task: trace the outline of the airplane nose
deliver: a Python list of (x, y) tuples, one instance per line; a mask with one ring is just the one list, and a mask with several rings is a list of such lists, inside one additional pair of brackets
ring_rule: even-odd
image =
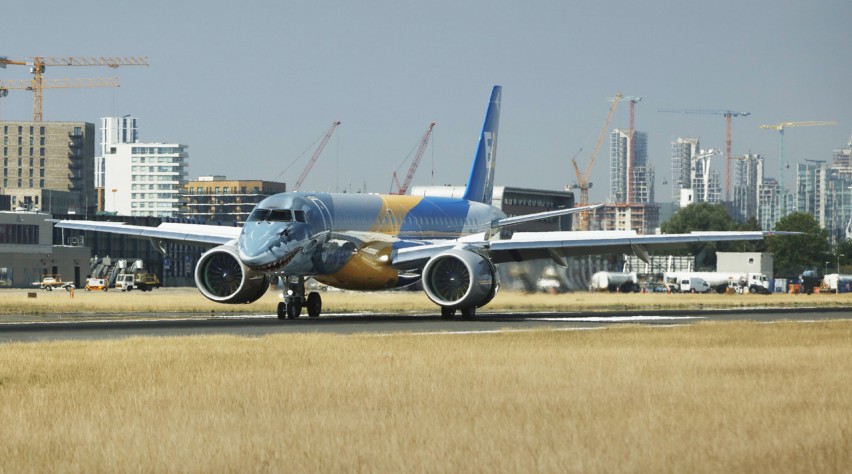
[(239, 239), (238, 248), (239, 257), (244, 264), (255, 269), (266, 270), (275, 269), (286, 264), (292, 258), (293, 250), (298, 247), (294, 229), (289, 226), (279, 226), (262, 223), (258, 225), (246, 228)]

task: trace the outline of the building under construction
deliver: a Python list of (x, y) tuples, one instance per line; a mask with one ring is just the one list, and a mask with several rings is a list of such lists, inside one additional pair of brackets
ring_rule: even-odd
[(654, 203), (654, 168), (648, 164), (647, 147), (647, 133), (620, 129), (614, 129), (610, 135), (610, 194), (609, 203), (593, 212), (590, 219), (592, 230), (634, 230), (644, 234), (653, 233), (659, 224), (659, 206)]

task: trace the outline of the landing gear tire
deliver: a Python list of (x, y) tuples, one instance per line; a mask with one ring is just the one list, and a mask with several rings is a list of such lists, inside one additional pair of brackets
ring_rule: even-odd
[(461, 309), (461, 318), (467, 320), (473, 319), (475, 316), (476, 310), (475, 306), (470, 308), (465, 308)]
[(278, 303), (277, 312), (277, 318), (281, 320), (285, 319), (286, 317), (286, 306), (284, 302), (280, 302)]
[(312, 292), (307, 296), (306, 306), (309, 317), (314, 318), (319, 317), (321, 313), (322, 309), (322, 302), (320, 294), (316, 292)]
[(297, 319), (301, 315), (302, 305), (300, 300), (293, 299), (295, 300), (287, 304), (286, 305), (286, 311), (288, 319)]
[(450, 319), (454, 317), (456, 312), (456, 310), (448, 307), (441, 307), (441, 317), (444, 319)]

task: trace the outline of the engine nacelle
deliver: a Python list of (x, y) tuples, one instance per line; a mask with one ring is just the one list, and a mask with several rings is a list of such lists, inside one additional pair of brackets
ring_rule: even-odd
[(499, 287), (499, 282), (495, 266), (489, 259), (475, 252), (462, 249), (452, 249), (430, 259), (424, 267), (422, 281), (424, 289), (429, 299), (440, 306), (452, 309), (482, 307), (493, 299)]
[(236, 245), (222, 245), (208, 251), (201, 256), (195, 268), (195, 282), (200, 292), (209, 299), (218, 303), (233, 304), (250, 303), (257, 300), (269, 289), (269, 279), (267, 275), (252, 270), (242, 264), (238, 257)]

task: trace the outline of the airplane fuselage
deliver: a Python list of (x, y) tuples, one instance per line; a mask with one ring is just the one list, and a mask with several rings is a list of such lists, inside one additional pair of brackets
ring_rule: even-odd
[(456, 198), (361, 194), (342, 194), (289, 192), (270, 196), (259, 203), (244, 226), (238, 244), (239, 258), (249, 268), (266, 273), (278, 273), (289, 276), (312, 276), (320, 282), (343, 289), (372, 290), (405, 286), (418, 280), (419, 276), (402, 274), (392, 266), (391, 255), (395, 249), (462, 237), (487, 231), (493, 222), (506, 217), (502, 211), (491, 205)]

